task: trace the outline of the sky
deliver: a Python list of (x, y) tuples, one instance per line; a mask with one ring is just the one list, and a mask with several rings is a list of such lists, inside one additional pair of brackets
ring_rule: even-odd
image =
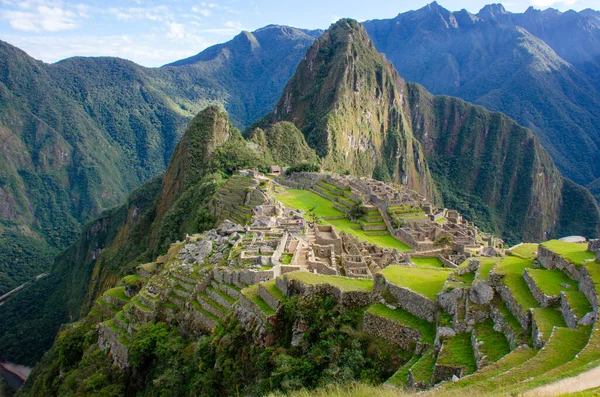
[[(50, 63), (72, 56), (115, 56), (131, 60), (139, 64), (150, 67), (158, 66), (196, 54), (209, 46), (229, 40), (243, 30), (252, 31), (269, 24), (278, 24), (311, 29), (325, 29), (333, 22), (343, 17), (350, 17), (361, 21), (373, 19), (394, 18), (398, 13), (420, 8), (433, 0), (246, 0), (211, 0), (205, 1), (183, 0), (0, 0), (0, 39), (20, 48), (35, 58)], [(569, 9), (580, 10), (587, 8), (600, 9), (600, 0), (508, 0), (503, 3), (506, 9), (513, 12), (522, 12), (530, 6), (542, 9), (552, 7), (564, 11)], [(463, 8), (475, 13), (492, 0), (438, 0), (439, 4), (453, 12)]]

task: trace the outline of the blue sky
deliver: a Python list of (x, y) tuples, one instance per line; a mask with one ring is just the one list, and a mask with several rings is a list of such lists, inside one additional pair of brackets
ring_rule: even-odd
[[(50, 63), (71, 56), (116, 56), (132, 60), (145, 66), (157, 66), (195, 54), (211, 45), (229, 40), (242, 30), (254, 30), (268, 24), (281, 24), (304, 28), (326, 28), (334, 21), (342, 17), (350, 17), (360, 20), (395, 17), (398, 13), (422, 7), (433, 0), (392, 1), (386, 0), (213, 0), (206, 1), (174, 0), (0, 0), (0, 39), (17, 46), (36, 58)], [(593, 8), (600, 9), (600, 0), (509, 0), (503, 4), (509, 11), (521, 12), (530, 6), (543, 9), (553, 7), (561, 10)], [(493, 1), (465, 0), (439, 0), (440, 4), (450, 10), (459, 10), (464, 8), (475, 14), (483, 5)]]

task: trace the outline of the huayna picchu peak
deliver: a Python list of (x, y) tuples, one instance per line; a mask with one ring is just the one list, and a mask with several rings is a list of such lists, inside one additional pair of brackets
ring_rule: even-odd
[[(600, 346), (598, 299), (600, 288), (600, 216), (594, 127), (596, 60), (543, 27), (562, 25), (593, 51), (597, 23), (595, 13), (528, 10), (520, 15), (500, 4), (488, 4), (477, 14), (449, 11), (436, 2), (387, 20), (360, 22), (344, 17), (322, 32), (277, 25), (237, 33), (232, 40), (159, 68), (146, 68), (118, 58), (72, 58), (48, 65), (1, 41), (0, 134), (5, 142), (0, 159), (0, 245), (15, 262), (32, 264), (0, 278), (0, 375), (20, 386), (15, 392), (0, 382), (0, 395), (33, 396), (308, 396), (517, 395), (546, 396), (599, 390)], [(535, 102), (551, 101), (556, 117), (541, 121), (551, 110), (535, 111)], [(567, 161), (568, 153), (579, 145), (582, 137), (589, 147)], [(510, 84), (524, 83), (522, 98)], [(33, 367), (27, 378), (16, 364)], [(550, 93), (559, 85), (564, 92), (554, 98)], [(0, 270), (11, 268), (0, 259)]]

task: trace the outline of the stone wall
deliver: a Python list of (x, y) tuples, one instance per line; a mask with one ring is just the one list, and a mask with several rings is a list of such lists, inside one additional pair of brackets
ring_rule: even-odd
[(383, 294), (386, 288), (392, 296), (396, 299), (398, 306), (416, 316), (429, 322), (434, 322), (437, 320), (439, 308), (438, 303), (433, 301), (425, 296), (406, 288), (398, 286), (386, 280), (382, 275), (379, 274), (375, 276), (375, 282), (373, 292), (376, 293)]
[(540, 288), (536, 285), (535, 281), (531, 277), (527, 269), (525, 269), (523, 276), (524, 280), (535, 298), (540, 304), (540, 306), (544, 308), (553, 307), (559, 304), (560, 298), (559, 296), (549, 296), (543, 293)]
[(560, 299), (560, 310), (566, 323), (569, 328), (577, 328), (577, 323), (578, 319), (576, 315), (570, 306), (566, 294), (563, 292), (561, 292)]
[(509, 288), (505, 285), (501, 281), (504, 276), (500, 274), (496, 273), (493, 270), (489, 275), (489, 284), (493, 287), (495, 291), (501, 298), (503, 300), (510, 311), (517, 319), (521, 325), (523, 329), (528, 329), (530, 325), (530, 312), (526, 309), (520, 306), (517, 302)]
[(258, 292), (260, 296), (272, 309), (277, 311), (279, 308), (281, 304), (282, 303), (278, 300), (265, 289), (262, 284), (259, 284)]
[(128, 348), (122, 343), (118, 339), (121, 335), (116, 331), (102, 323), (98, 324), (98, 344), (101, 350), (105, 351), (108, 350), (113, 360), (113, 364), (119, 366), (119, 368), (123, 370), (129, 367), (129, 355)]
[(491, 308), (491, 317), (494, 323), (494, 328), (495, 330), (503, 333), (507, 339), (509, 343), (511, 350), (516, 348), (521, 345), (521, 341), (515, 330), (514, 331), (508, 322), (497, 308), (492, 305)]
[(219, 282), (223, 282), (241, 287), (248, 285), (256, 284), (260, 282), (269, 280), (274, 278), (274, 273), (272, 269), (263, 271), (243, 270), (213, 269), (214, 278)]
[(580, 281), (580, 275), (579, 271), (576, 266), (552, 251), (544, 247), (540, 244), (538, 247), (538, 252), (537, 259), (545, 268), (550, 269), (557, 269), (562, 270), (572, 279), (576, 281)]
[(532, 316), (532, 331), (533, 347), (538, 349), (543, 347), (545, 345), (547, 338), (551, 335), (543, 335), (539, 329), (537, 323), (535, 319), (535, 316)]
[(590, 303), (591, 303), (595, 313), (598, 313), (598, 296), (594, 282), (586, 267), (582, 266), (580, 271), (580, 275), (579, 290), (582, 291)]
[(600, 261), (600, 239), (596, 239), (594, 240), (590, 240), (588, 243), (588, 250), (596, 253), (596, 260), (599, 261)]
[(285, 276), (281, 279), (277, 279), (276, 284), (278, 287), (284, 294), (289, 296), (294, 294), (303, 295), (311, 294), (318, 295), (326, 295), (334, 297), (343, 308), (350, 309), (367, 306), (373, 302), (373, 297), (370, 292), (362, 291), (344, 291), (328, 284), (308, 285), (293, 279), (289, 279)]
[(403, 349), (408, 350), (412, 348), (422, 337), (421, 333), (418, 331), (405, 326), (393, 320), (378, 316), (365, 311), (363, 325), (363, 331), (369, 335), (385, 339), (398, 345)]
[(217, 321), (201, 312), (196, 309), (194, 305), (190, 305), (188, 310), (184, 316), (184, 317), (189, 323), (191, 329), (196, 329), (208, 334), (210, 334), (213, 328), (217, 325)]
[(444, 366), (436, 364), (434, 368), (433, 379), (434, 384), (449, 380), (450, 380), (455, 376), (459, 378), (463, 377), (463, 368), (455, 366)]

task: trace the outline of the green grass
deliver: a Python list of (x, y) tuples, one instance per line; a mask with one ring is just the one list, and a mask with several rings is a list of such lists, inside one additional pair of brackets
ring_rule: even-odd
[(258, 293), (258, 284), (256, 284), (245, 288), (241, 290), (242, 295), (243, 295), (249, 300), (257, 305), (260, 309), (264, 313), (268, 316), (273, 315), (276, 313), (260, 296)]
[(510, 345), (504, 334), (493, 329), (494, 325), (492, 319), (487, 319), (487, 320), (476, 325), (474, 330), (477, 340), (482, 341), (484, 344), (479, 347), (480, 351), (487, 355), (487, 361), (493, 363), (499, 360), (510, 352)]
[(265, 290), (280, 302), (284, 302), (286, 299), (286, 297), (276, 285), (276, 281), (277, 280), (273, 279), (266, 282), (261, 283), (261, 284)]
[(296, 272), (292, 272), (285, 275), (288, 279), (293, 279), (308, 285), (314, 285), (327, 284), (336, 287), (345, 292), (354, 291), (371, 292), (373, 287), (373, 281), (369, 279), (364, 279), (350, 278), (339, 276), (334, 276), (318, 274), (307, 272), (298, 271)]
[(138, 266), (138, 267), (143, 269), (147, 272), (149, 273), (153, 273), (155, 272), (157, 268), (157, 264), (154, 262), (150, 263), (149, 263)]
[(428, 343), (433, 343), (435, 338), (436, 330), (435, 325), (417, 317), (402, 309), (391, 309), (384, 305), (380, 304), (375, 304), (369, 307), (368, 312), (377, 316), (389, 319), (407, 327), (416, 330), (420, 332), (422, 336), (422, 341)]
[(447, 390), (452, 389), (461, 389), (486, 380), (495, 376), (501, 374), (514, 367), (517, 367), (532, 358), (537, 352), (537, 350), (530, 348), (518, 348), (513, 351), (495, 363), (491, 364), (471, 375), (463, 378), (456, 382), (447, 382), (442, 387)]
[(128, 285), (135, 285), (140, 282), (144, 281), (144, 278), (138, 274), (134, 274), (126, 276), (122, 279), (123, 283), (127, 284)]
[(554, 327), (566, 327), (564, 319), (561, 312), (558, 310), (550, 308), (538, 308), (532, 310), (533, 316), (539, 329), (542, 333), (544, 337), (542, 339), (547, 341), (550, 336)]
[[(320, 218), (326, 218), (344, 216), (345, 214), (334, 207), (334, 202), (328, 199), (324, 198), (313, 192), (308, 190), (292, 189), (287, 189), (277, 194), (276, 198), (280, 201), (287, 207), (303, 210), (307, 215), (312, 207), (316, 207), (313, 212)], [(352, 234), (364, 241), (378, 245), (384, 248), (395, 248), (401, 251), (411, 251), (411, 247), (399, 241), (390, 235), (379, 236), (367, 235), (361, 229), (360, 224), (352, 222), (347, 219), (338, 219), (336, 220), (322, 220), (322, 224), (335, 226), (337, 230)]]
[(583, 292), (575, 290), (571, 291), (564, 291), (567, 298), (569, 305), (575, 314), (580, 318), (589, 312), (590, 312), (594, 309)]
[(410, 260), (419, 267), (426, 267), (443, 268), (444, 266), (442, 262), (439, 258), (435, 257), (421, 258), (416, 258), (414, 257)]
[(314, 211), (315, 215), (322, 218), (327, 217), (343, 216), (344, 213), (335, 208), (332, 201), (322, 197), (312, 191), (297, 189), (285, 189), (285, 191), (281, 192), (276, 195), (276, 198), (280, 201), (287, 207), (303, 210), (308, 214), (309, 210), (314, 207), (315, 207)]
[[(563, 271), (556, 269), (549, 270), (543, 269), (528, 269), (528, 272), (531, 277), (540, 290), (545, 294), (549, 296), (559, 296), (561, 291), (577, 290), (577, 283), (569, 278)], [(571, 285), (571, 288), (562, 287), (561, 284), (567, 284)]]
[(496, 307), (510, 326), (516, 333), (522, 330), (521, 324), (506, 305), (504, 301), (498, 297), (494, 303)]
[(451, 271), (450, 269), (419, 268), (391, 265), (382, 270), (381, 273), (387, 280), (399, 286), (407, 288), (419, 293), (435, 301), (437, 299), (437, 295), (442, 289)]
[(465, 375), (476, 371), (476, 364), (471, 339), (471, 333), (460, 333), (454, 337), (443, 340), (443, 346), (438, 356), (436, 364), (441, 366), (462, 367)]
[(282, 256), (281, 254), (280, 260), (281, 264), (285, 265), (290, 264), (293, 258), (293, 255), (289, 254), (283, 254)]
[(577, 265), (581, 263), (586, 260), (593, 259), (596, 257), (595, 253), (587, 250), (587, 243), (574, 243), (564, 242), (556, 240), (551, 240), (540, 244), (544, 247), (556, 253), (570, 262)]
[(116, 287), (108, 290), (104, 293), (104, 295), (112, 297), (128, 302), (131, 298), (128, 297), (125, 293), (125, 287)]
[(427, 385), (431, 384), (431, 379), (433, 374), (434, 368), (435, 362), (436, 364), (437, 355), (433, 348), (429, 348), (423, 355), (410, 369), (413, 375), (416, 382), (423, 382)]
[(206, 316), (207, 317), (217, 322), (220, 321), (219, 317), (218, 317), (211, 313), (207, 311), (203, 308), (202, 307), (198, 301), (194, 300), (191, 301), (193, 307), (199, 312), (200, 312)]
[(517, 302), (526, 310), (532, 308), (539, 307), (539, 304), (532, 294), (523, 277), (523, 270), (532, 266), (532, 260), (513, 256), (506, 256), (500, 261), (496, 267), (496, 272), (505, 276), (502, 281), (511, 291)]
[(549, 340), (543, 349), (540, 350), (537, 355), (523, 364), (507, 372), (490, 379), (475, 386), (478, 391), (487, 392), (497, 392), (504, 387), (514, 387), (514, 385), (527, 379), (533, 377), (540, 375), (572, 360), (579, 351), (584, 348), (589, 337), (590, 327), (580, 327), (579, 329), (559, 328), (555, 328)]
[(235, 299), (228, 295), (224, 292), (216, 288), (210, 287), (212, 286), (207, 286), (207, 290), (211, 291), (218, 295), (227, 301), (232, 304), (235, 302)]
[(386, 383), (390, 384), (398, 388), (404, 388), (406, 385), (409, 369), (421, 358), (418, 356), (413, 356), (410, 360), (400, 367), (394, 374), (394, 375), (387, 380)]
[(538, 244), (530, 243), (524, 243), (511, 250), (512, 253), (526, 259), (531, 259), (535, 258), (537, 250), (538, 250)]

